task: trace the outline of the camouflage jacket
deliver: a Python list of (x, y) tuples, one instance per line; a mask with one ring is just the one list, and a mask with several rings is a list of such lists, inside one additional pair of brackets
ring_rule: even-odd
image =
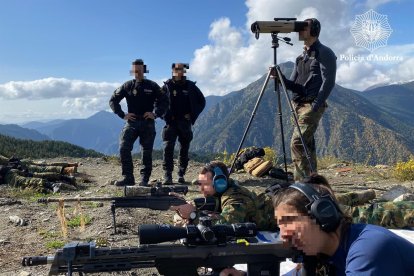
[(397, 202), (382, 202), (367, 204), (360, 206), (354, 207), (342, 205), (341, 207), (345, 213), (351, 216), (354, 223), (362, 223), (373, 224), (392, 229), (413, 228), (414, 226), (414, 201), (401, 201)]
[(270, 197), (265, 199), (266, 195), (264, 194), (257, 195), (253, 192), (244, 187), (240, 186), (236, 181), (229, 179), (229, 188), (222, 194), (217, 194), (216, 197), (219, 197), (221, 205), (221, 212), (212, 216), (213, 223), (220, 224), (226, 224), (250, 222), (256, 223), (259, 230), (274, 230), (276, 226)]

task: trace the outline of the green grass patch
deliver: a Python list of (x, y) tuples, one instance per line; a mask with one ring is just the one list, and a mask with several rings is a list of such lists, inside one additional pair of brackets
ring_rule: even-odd
[(38, 234), (44, 238), (56, 238), (61, 236), (61, 234), (57, 232), (44, 230), (40, 230), (39, 229)]
[(46, 248), (51, 249), (59, 249), (64, 247), (65, 243), (64, 241), (55, 241), (57, 240), (53, 241), (46, 242)]
[(342, 163), (344, 162), (336, 157), (332, 156), (322, 156), (324, 157), (320, 157), (317, 159), (317, 163), (318, 169), (325, 169), (329, 167), (329, 166), (335, 164)]
[[(76, 216), (67, 221), (67, 226), (73, 228), (82, 226), (81, 225), (81, 219), (82, 221), (81, 215), (76, 215)], [(85, 225), (87, 225), (91, 224), (92, 220), (92, 218), (87, 215), (83, 215), (83, 217)]]
[(93, 202), (83, 202), (82, 205), (83, 206), (87, 208), (92, 208), (90, 209), (102, 207), (102, 202), (97, 202), (91, 201)]
[(41, 198), (47, 197), (49, 194), (42, 193), (33, 191), (33, 190), (28, 189), (24, 189), (22, 190), (18, 188), (11, 188), (8, 193), (11, 197), (28, 200), (28, 201), (32, 202), (36, 202)]

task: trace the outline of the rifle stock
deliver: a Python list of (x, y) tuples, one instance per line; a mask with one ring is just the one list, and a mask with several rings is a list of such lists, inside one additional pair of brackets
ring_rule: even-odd
[(280, 241), (272, 242), (264, 242), (256, 237), (249, 240), (227, 242), (225, 245), (212, 244), (193, 246), (178, 244), (142, 245), (135, 247), (103, 248), (96, 248), (94, 243), (69, 243), (63, 249), (59, 249), (54, 256), (42, 257), (24, 257), (22, 261), (23, 266), (31, 266), (52, 264), (48, 275), (58, 275), (64, 273), (71, 276), (73, 272), (89, 273), (100, 272), (127, 271), (139, 268), (155, 267), (161, 275), (199, 275), (196, 269), (203, 267), (219, 269), (239, 264), (247, 263), (249, 275), (279, 275), (280, 263), (288, 258), (295, 258), (300, 256), (299, 252), (291, 248), (285, 247)]

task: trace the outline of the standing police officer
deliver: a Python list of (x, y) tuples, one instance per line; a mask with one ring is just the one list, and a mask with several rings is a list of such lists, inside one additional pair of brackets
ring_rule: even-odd
[[(304, 20), (309, 24), (304, 30), (299, 32), (299, 40), (304, 41), (304, 51), (296, 60), (295, 66), (290, 79), (283, 78), (287, 88), (292, 91), (292, 96), (293, 106), (298, 117), (299, 126), (305, 143), (309, 153), (314, 172), (316, 172), (317, 163), (316, 156), (316, 148), (314, 136), (320, 120), (327, 106), (326, 101), (335, 85), (336, 71), (336, 57), (333, 51), (319, 41), (319, 36), (321, 28), (320, 22), (314, 18)], [(295, 181), (300, 181), (305, 177), (310, 175), (311, 169), (307, 160), (298, 130), (295, 126), (291, 141), (291, 155), (295, 166), (294, 177)]]
[[(152, 170), (152, 155), (153, 145), (156, 133), (155, 130), (155, 118), (164, 116), (169, 104), (168, 95), (161, 89), (159, 85), (152, 81), (144, 78), (144, 73), (148, 72), (142, 59), (138, 59), (132, 62), (132, 68), (131, 73), (135, 78), (126, 82), (121, 86), (115, 90), (109, 102), (109, 104), (114, 113), (126, 121), (125, 125), (120, 136), (120, 155), (123, 179), (116, 182), (117, 186), (135, 185), (135, 181), (133, 173), (133, 166), (131, 152), (135, 141), (139, 136), (140, 140), (142, 161), (143, 166), (140, 171), (141, 177), (140, 186), (147, 186)], [(120, 105), (120, 101), (125, 97), (128, 108), (128, 114), (124, 113)]]
[(177, 137), (180, 145), (179, 154), (179, 159), (178, 182), (183, 184), (185, 181), (184, 177), (188, 164), (189, 158), (188, 156), (190, 144), (193, 138), (192, 126), (205, 106), (205, 99), (203, 94), (194, 82), (187, 80), (184, 74), (189, 67), (188, 64), (178, 63), (172, 63), (172, 78), (166, 81), (162, 89), (169, 95), (170, 101), (170, 106), (165, 117), (166, 124), (163, 130), (162, 136), (164, 143), (163, 165), (164, 173), (164, 184), (172, 184), (172, 173), (174, 165), (173, 161), (174, 149)]

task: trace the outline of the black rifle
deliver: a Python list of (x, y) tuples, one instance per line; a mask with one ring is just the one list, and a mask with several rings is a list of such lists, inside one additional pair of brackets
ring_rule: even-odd
[[(141, 245), (134, 247), (128, 247), (110, 248), (106, 247), (96, 248), (95, 243), (70, 243), (56, 252), (55, 256), (41, 256), (23, 257), (22, 266), (32, 266), (52, 264), (48, 275), (57, 275), (63, 273), (71, 276), (73, 272), (84, 273), (126, 271), (138, 268), (155, 267), (161, 275), (199, 275), (197, 269), (202, 267), (207, 268), (212, 268), (214, 272), (219, 272), (224, 268), (239, 264), (247, 264), (248, 275), (267, 275), (272, 276), (279, 275), (280, 263), (288, 258), (298, 259), (301, 255), (298, 251), (283, 245), (278, 237), (278, 233), (264, 232), (257, 232), (254, 223), (238, 223), (240, 224), (208, 226), (204, 225), (189, 225), (185, 227), (175, 227), (168, 225), (140, 225), (139, 232)], [(148, 245), (147, 242), (157, 242), (171, 241), (181, 239), (182, 243), (178, 244), (156, 244)]]
[[(116, 234), (116, 214), (115, 212), (116, 208), (144, 208), (154, 210), (168, 210), (172, 206), (178, 206), (188, 203), (184, 198), (178, 196), (177, 194), (187, 194), (188, 190), (188, 186), (183, 186), (177, 185), (175, 186), (147, 187), (142, 187), (126, 186), (125, 188), (123, 197), (89, 197), (79, 198), (75, 197), (71, 198), (44, 198), (38, 199), (38, 203), (45, 203), (65, 201), (68, 202), (93, 201), (111, 201), (111, 211), (113, 220), (114, 232)], [(217, 211), (219, 204), (213, 196), (208, 198), (197, 198), (193, 200), (197, 210), (202, 211)]]

